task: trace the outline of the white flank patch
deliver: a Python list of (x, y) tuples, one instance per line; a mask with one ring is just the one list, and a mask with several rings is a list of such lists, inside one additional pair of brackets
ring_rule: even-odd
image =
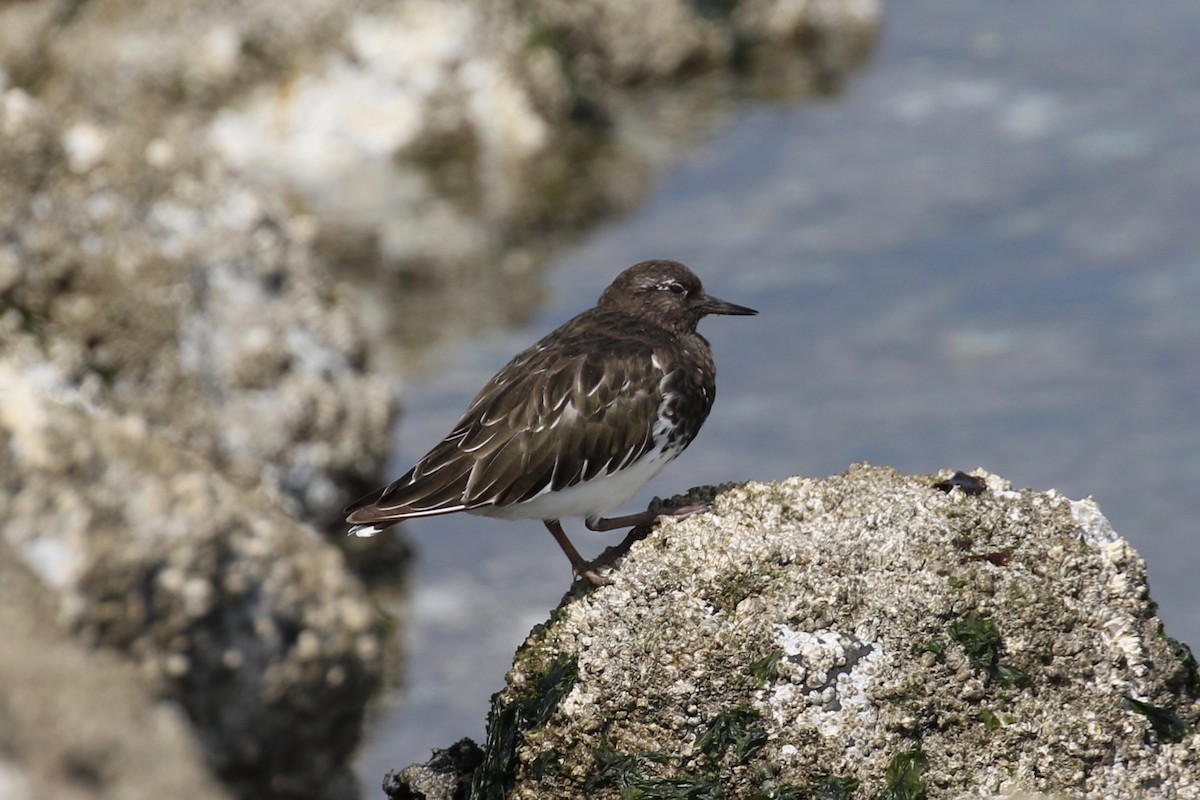
[(509, 520), (526, 519), (559, 519), (571, 517), (594, 518), (628, 500), (648, 481), (656, 475), (677, 455), (677, 451), (667, 454), (660, 450), (649, 454), (626, 468), (556, 491), (545, 491), (528, 501), (502, 507), (488, 506), (472, 509), (469, 513)]

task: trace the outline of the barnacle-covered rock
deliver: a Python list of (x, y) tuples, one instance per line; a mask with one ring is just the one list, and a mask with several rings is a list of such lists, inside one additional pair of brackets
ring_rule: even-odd
[(719, 786), (724, 798), (847, 796), (857, 786), (871, 796), (888, 791), (938, 798), (1030, 792), (1085, 797), (1188, 796), (1196, 791), (1200, 765), (1196, 663), (1185, 646), (1164, 636), (1148, 592), (1143, 561), (1108, 525), (1092, 500), (1073, 501), (1056, 492), (1016, 491), (996, 475), (977, 470), (984, 492), (934, 486), (948, 475), (914, 477), (862, 464), (837, 477), (735, 485), (692, 493), (714, 498), (711, 513), (664, 522), (614, 567), (611, 587), (577, 588), (519, 650), (505, 688), (494, 697), (483, 766), (473, 778), (486, 797), (614, 797), (631, 791), (699, 796)]

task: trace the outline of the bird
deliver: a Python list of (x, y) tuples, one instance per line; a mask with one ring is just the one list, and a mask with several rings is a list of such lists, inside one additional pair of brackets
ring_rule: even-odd
[(512, 358), (482, 388), (450, 432), (400, 478), (364, 496), (344, 509), (352, 536), (372, 536), (403, 520), (461, 512), (509, 520), (541, 520), (569, 559), (573, 572), (598, 587), (612, 582), (598, 572), (600, 559), (585, 561), (563, 531), (562, 518), (582, 517), (588, 530), (603, 531), (650, 525), (661, 516), (688, 516), (704, 506), (667, 507), (656, 497), (644, 512), (606, 518), (604, 514), (626, 502), (691, 443), (710, 413), (715, 397), (715, 366), (709, 342), (696, 330), (700, 320), (707, 315), (755, 315), (758, 311), (708, 295), (695, 273), (677, 260), (653, 259), (626, 268), (603, 291), (595, 306), (582, 312)]

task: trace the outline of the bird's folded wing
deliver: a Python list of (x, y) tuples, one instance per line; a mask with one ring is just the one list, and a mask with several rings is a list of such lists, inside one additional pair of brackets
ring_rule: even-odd
[(452, 432), (426, 455), (407, 475), (349, 508), (351, 522), (365, 523), (465, 510), (490, 505), (505, 506), (610, 473), (639, 459), (653, 447), (652, 433), (662, 400), (662, 373), (648, 349), (628, 344), (611, 348), (581, 347), (549, 350), (535, 346), (516, 357), (480, 393)]

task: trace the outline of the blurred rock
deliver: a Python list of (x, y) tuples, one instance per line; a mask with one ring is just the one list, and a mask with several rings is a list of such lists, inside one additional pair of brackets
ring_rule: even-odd
[[(653, 6), (614, 0), (598, 5), (480, 0), (475, 3), (235, 3), (212, 6), (174, 0), (150, 5), (25, 3), (0, 6), (0, 189), (0, 291), (6, 304), (88, 348), (88, 366), (104, 380), (108, 403), (168, 428), (248, 486), (261, 479), (282, 489), (296, 511), (333, 523), (334, 511), (373, 481), (382, 463), (393, 404), (385, 383), (366, 373), (365, 323), (386, 353), (389, 330), (418, 345), (527, 313), (538, 297), (529, 279), (541, 251), (568, 233), (637, 202), (675, 151), (698, 136), (732, 84), (760, 73), (808, 92), (825, 87), (866, 57), (880, 11), (874, 0), (826, 0), (801, 4), (764, 0), (729, 5), (672, 1)], [(316, 241), (342, 263), (381, 264), (397, 277), (357, 294), (335, 285), (311, 250)], [(717, 76), (685, 91), (642, 93), (637, 88), (703, 74)]]
[(536, 299), (531, 276), (549, 251), (574, 234), (638, 203), (678, 152), (705, 136), (735, 92), (763, 91), (778, 96), (831, 91), (869, 52), (881, 10), (874, 0), (707, 2), (668, 0), (650, 5), (622, 0), (589, 3), (495, 0), (450, 4), (428, 0), (412, 0), (377, 10), (361, 9), (346, 19), (341, 43), (298, 73), (280, 73), (213, 116), (208, 139), (229, 165), (250, 181), (296, 198), (318, 219), (320, 243), (339, 261), (371, 276), (360, 299), (361, 313), (380, 339), (419, 345), (521, 319)]
[(1054, 492), (1015, 491), (1001, 478), (978, 471), (989, 489), (979, 496), (933, 488), (940, 476), (903, 476), (887, 469), (857, 466), (841, 477), (725, 487), (716, 493), (712, 513), (665, 523), (612, 569), (614, 585), (590, 591), (579, 585), (518, 652), (505, 688), (494, 697), (483, 766), (474, 776), (476, 796), (499, 798), (674, 796), (770, 797), (851, 796), (953, 797), (1033, 794), (1080, 797), (1194, 796), (1200, 774), (1200, 701), (1196, 663), (1185, 646), (1164, 636), (1149, 597), (1143, 562), (1089, 500), (1072, 501)]
[[(383, 263), (403, 270), (427, 262), (449, 267), (494, 258), (537, 225), (567, 226), (595, 218), (597, 211), (628, 208), (653, 180), (645, 169), (677, 149), (679, 128), (697, 127), (652, 107), (625, 108), (637, 88), (732, 67), (750, 74), (760, 52), (773, 50), (804, 68), (805, 77), (792, 77), (792, 92), (811, 92), (860, 63), (868, 52), (880, 11), (871, 0), (836, 0), (799, 4), (764, 0), (735, 4), (665, 1), (651, 6), (619, 0), (582, 4), (543, 0), (526, 4), (495, 0), (450, 5), (432, 0), (411, 0), (379, 12), (360, 11), (345, 21), (343, 45), (299, 76), (282, 74), (215, 116), (210, 133), (215, 148), (241, 172), (262, 182), (300, 194), (324, 225), (372, 232)], [(718, 100), (720, 92), (713, 84), (697, 82), (698, 106)], [(654, 97), (654, 105), (668, 106), (680, 100), (666, 94)]]
[(35, 2), (0, 6), (0, 442), (0, 534), (58, 599), (58, 622), (85, 643), (123, 653), (138, 667), (147, 691), (183, 706), (215, 771), (244, 796), (350, 798), (358, 792), (345, 762), (359, 740), (363, 711), (380, 673), (380, 621), (336, 550), (287, 514), (328, 525), (344, 502), (374, 480), (384, 459), (395, 400), (387, 382), (365, 371), (366, 351), (350, 296), (336, 285), (311, 249), (314, 225), (279, 199), (245, 184), (209, 156), (194, 132), (218, 104), (328, 36), (321, 12), (305, 18), (260, 13), (250, 6), (207, 10), (184, 3), (79, 5)]
[(0, 537), (0, 627), (5, 641), (0, 650), (0, 797), (9, 800), (35, 800), (39, 798), (113, 800), (157, 800), (174, 797), (214, 800), (229, 797), (209, 775), (202, 752), (178, 707), (153, 700), (134, 669), (112, 656), (92, 653), (57, 630), (55, 600), (22, 565), (4, 539)]
[(17, 88), (0, 95), (0, 126), (6, 134), (0, 149), (0, 229), (6, 230), (3, 302), (46, 337), (74, 343), (83, 353), (69, 368), (73, 380), (94, 382), (93, 401), (166, 430), (181, 445), (209, 457), (226, 475), (250, 488), (260, 481), (279, 489), (294, 511), (325, 521), (373, 476), (383, 459), (393, 402), (385, 382), (364, 372), (364, 347), (348, 301), (309, 253), (302, 221), (221, 171), (162, 141), (147, 154), (119, 147), (124, 130), (80, 123), (76, 112), (49, 107)]
[(39, 360), (40, 349), (31, 339), (9, 331), (16, 344), (0, 357), (0, 464), (0, 529), (6, 542), (58, 597), (58, 622), (84, 642), (122, 652), (136, 665), (144, 685), (153, 693), (178, 702), (186, 711), (218, 774), (246, 797), (350, 798), (356, 795), (355, 781), (344, 764), (358, 742), (365, 705), (380, 679), (381, 622), (357, 581), (346, 572), (341, 554), (312, 531), (284, 515), (268, 490), (249, 494), (201, 457), (185, 449), (142, 418), (97, 407), (94, 392), (78, 389), (54, 366)]

